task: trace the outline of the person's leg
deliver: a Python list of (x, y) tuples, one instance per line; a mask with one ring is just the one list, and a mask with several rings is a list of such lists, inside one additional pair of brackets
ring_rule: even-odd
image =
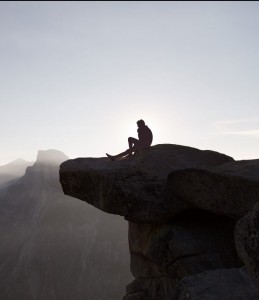
[(129, 149), (128, 149), (125, 151), (117, 155), (113, 156), (106, 153), (107, 156), (112, 160), (125, 156), (130, 157), (128, 156), (132, 156), (132, 153), (137, 151), (139, 147), (139, 140), (131, 137), (128, 138)]
[(133, 148), (132, 148), (130, 149), (129, 149), (121, 153), (114, 156), (112, 157), (115, 158), (119, 158), (127, 155), (131, 155), (132, 153), (132, 149), (135, 149)]
[(122, 157), (127, 156), (127, 157), (132, 156), (132, 153), (137, 151), (138, 149), (137, 147), (133, 146), (132, 148), (128, 149), (125, 151), (119, 154), (113, 156), (106, 153), (106, 155), (112, 160), (116, 160), (114, 159), (118, 158)]
[(117, 158), (118, 158), (131, 155), (132, 151), (131, 153), (131, 149), (129, 149), (119, 154), (113, 156), (108, 154), (109, 153), (106, 153), (107, 157), (109, 157), (112, 161), (116, 159)]
[(130, 150), (133, 146), (136, 147), (139, 145), (139, 140), (135, 138), (129, 137), (128, 140), (129, 148)]
[(106, 156), (112, 160), (113, 162), (115, 160), (114, 156), (110, 155), (107, 153), (106, 152)]

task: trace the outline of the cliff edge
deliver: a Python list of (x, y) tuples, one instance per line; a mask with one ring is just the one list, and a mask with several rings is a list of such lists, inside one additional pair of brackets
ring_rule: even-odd
[(133, 157), (118, 161), (111, 161), (107, 158), (79, 158), (63, 162), (60, 167), (60, 182), (65, 194), (82, 200), (106, 212), (123, 216), (129, 223), (129, 245), (131, 257), (131, 271), (136, 279), (128, 285), (125, 300), (140, 300), (227, 299), (259, 299), (258, 286), (258, 278), (256, 245), (249, 253), (245, 253), (251, 237), (244, 233), (244, 229), (252, 226), (255, 233), (258, 223), (254, 221), (249, 223), (250, 218), (257, 219), (251, 212), (259, 199), (259, 160), (237, 161), (226, 155), (214, 151), (197, 149), (179, 145), (163, 144), (150, 147)]

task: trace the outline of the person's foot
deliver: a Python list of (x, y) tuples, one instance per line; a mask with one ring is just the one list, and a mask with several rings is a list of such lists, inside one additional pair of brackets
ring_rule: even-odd
[(107, 157), (111, 159), (113, 162), (115, 159), (113, 156), (106, 153)]

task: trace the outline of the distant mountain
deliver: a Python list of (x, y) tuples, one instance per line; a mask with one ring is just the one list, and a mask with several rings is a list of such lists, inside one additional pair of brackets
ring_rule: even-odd
[(125, 292), (125, 287), (133, 278), (129, 270), (129, 255), (127, 234), (128, 230), (128, 223), (121, 217), (107, 214), (77, 199), (64, 195), (59, 182), (59, 164), (68, 158), (62, 152), (54, 150), (46, 151), (39, 151), (36, 162), (27, 168), (24, 176), (12, 185), (6, 188), (0, 195), (0, 234), (1, 238), (0, 253), (0, 298), (7, 300), (100, 300), (121, 300)]
[(18, 178), (24, 175), (25, 171), (27, 167), (32, 165), (34, 163), (21, 159), (17, 159), (5, 165), (1, 166), (0, 167), (0, 188), (6, 187), (7, 186), (11, 184)]
[(64, 161), (69, 159), (63, 152), (56, 150), (51, 149), (49, 150), (39, 150), (37, 155), (36, 164), (41, 164), (45, 163), (49, 165), (50, 164), (59, 165)]

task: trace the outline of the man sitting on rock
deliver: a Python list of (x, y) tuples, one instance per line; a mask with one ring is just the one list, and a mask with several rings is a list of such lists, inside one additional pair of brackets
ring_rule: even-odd
[(153, 138), (153, 136), (152, 132), (149, 128), (149, 127), (145, 125), (145, 123), (142, 119), (138, 121), (137, 120), (138, 129), (138, 131), (137, 129), (139, 139), (136, 139), (132, 137), (128, 137), (129, 149), (117, 155), (113, 156), (106, 153), (106, 154), (112, 161), (116, 159), (117, 158), (125, 157), (129, 157), (131, 156), (140, 150), (142, 150), (151, 146)]

